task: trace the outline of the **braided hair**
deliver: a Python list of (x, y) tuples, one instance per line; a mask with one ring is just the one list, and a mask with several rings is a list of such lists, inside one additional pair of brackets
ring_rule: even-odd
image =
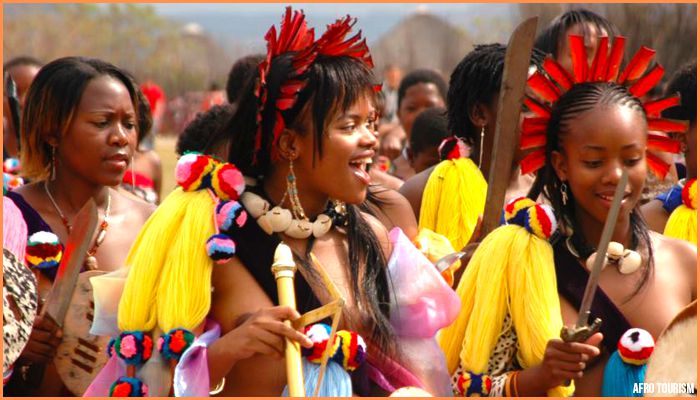
[[(503, 73), (506, 50), (506, 46), (498, 43), (477, 45), (474, 49), (463, 58), (451, 74), (447, 96), (448, 132), (465, 140), (468, 145), (473, 146), (478, 142), (480, 129), (473, 124), (469, 116), (469, 111), (478, 104), (489, 105), (499, 95)], [(544, 58), (542, 53), (534, 49), (531, 56), (531, 63), (539, 66)], [(473, 152), (476, 156), (479, 152)]]
[[(553, 207), (559, 221), (569, 225), (573, 228), (572, 244), (580, 256), (586, 259), (596, 250), (582, 237), (582, 231), (575, 214), (575, 200), (570, 189), (566, 187), (566, 193), (569, 200), (564, 204), (562, 193), (562, 181), (558, 178), (552, 163), (552, 152), (562, 150), (562, 138), (569, 130), (574, 119), (581, 114), (591, 110), (598, 106), (616, 105), (630, 108), (638, 113), (646, 120), (646, 115), (643, 109), (641, 101), (636, 97), (630, 94), (626, 87), (614, 83), (604, 82), (590, 82), (575, 85), (567, 92), (561, 96), (553, 106), (549, 123), (546, 132), (547, 138), (545, 150), (545, 166), (539, 170), (535, 181), (528, 195), (532, 199), (536, 199), (542, 193)], [(648, 280), (653, 271), (653, 254), (651, 240), (646, 224), (637, 205), (630, 214), (630, 225), (632, 229), (632, 248), (647, 256), (642, 266), (642, 276), (637, 283), (634, 293), (630, 297), (635, 296)]]

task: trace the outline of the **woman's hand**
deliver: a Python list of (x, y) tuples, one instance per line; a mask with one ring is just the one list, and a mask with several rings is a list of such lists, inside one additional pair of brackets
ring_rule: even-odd
[(26, 363), (48, 364), (54, 358), (56, 351), (62, 340), (62, 331), (58, 325), (48, 316), (37, 316), (34, 322), (29, 338), (29, 340), (20, 357), (21, 362)]
[(250, 315), (234, 329), (224, 336), (235, 353), (235, 358), (239, 360), (245, 359), (257, 354), (279, 357), (284, 358), (284, 338), (299, 342), (304, 347), (309, 348), (314, 345), (307, 336), (284, 323), (285, 320), (294, 320), (300, 317), (298, 312), (287, 306), (277, 306), (260, 310)]
[(560, 339), (553, 339), (548, 342), (545, 351), (543, 362), (537, 367), (539, 376), (543, 383), (547, 388), (551, 388), (562, 385), (567, 381), (581, 378), (588, 362), (599, 355), (600, 351), (597, 346), (602, 340), (603, 336), (601, 333), (597, 333), (592, 336), (584, 343), (573, 342), (569, 343), (565, 342)]

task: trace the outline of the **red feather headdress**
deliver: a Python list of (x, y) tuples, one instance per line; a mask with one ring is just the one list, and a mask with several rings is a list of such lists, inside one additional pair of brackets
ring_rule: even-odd
[[(303, 11), (292, 11), (291, 7), (287, 7), (280, 27), (280, 31), (278, 36), (274, 25), (270, 28), (265, 36), (267, 43), (267, 55), (258, 68), (259, 77), (255, 93), (258, 100), (257, 122), (258, 126), (255, 140), (254, 161), (262, 145), (263, 130), (262, 132), (263, 113), (267, 107), (273, 106), (275, 110), (275, 118), (272, 129), (273, 135), (272, 143), (276, 143), (280, 135), (285, 128), (285, 124), (282, 112), (295, 106), (299, 92), (306, 86), (305, 74), (316, 59), (318, 55), (335, 56), (347, 56), (356, 58), (372, 69), (373, 63), (366, 42), (361, 36), (361, 31), (349, 39), (344, 40), (357, 20), (347, 16), (328, 26), (326, 31), (318, 40), (314, 42), (314, 29), (308, 29)], [(279, 87), (279, 94), (268, 93), (267, 78), (273, 58), (289, 52), (294, 52), (291, 62), (292, 71), (289, 78)], [(276, 100), (273, 105), (268, 104), (268, 98), (276, 96)]]
[[(574, 84), (589, 82), (615, 82), (621, 85), (628, 85), (629, 92), (636, 97), (641, 97), (650, 91), (661, 79), (665, 70), (657, 62), (646, 75), (645, 73), (656, 51), (643, 46), (620, 73), (624, 50), (625, 38), (620, 36), (614, 38), (611, 49), (608, 55), (608, 37), (601, 37), (599, 47), (590, 66), (588, 62), (583, 37), (579, 35), (569, 35), (573, 73), (573, 77), (555, 60), (548, 56), (543, 63), (544, 73), (537, 71), (528, 79), (527, 84), (542, 101), (526, 96), (525, 105), (537, 116), (524, 118), (522, 128), (520, 149), (536, 149), (520, 162), (522, 174), (532, 173), (545, 165), (546, 130), (550, 119), (551, 105), (557, 102), (561, 95), (571, 89)], [(672, 132), (685, 132), (688, 128), (688, 122), (660, 118), (660, 113), (664, 110), (679, 104), (680, 98), (677, 94), (660, 100), (650, 101), (642, 105), (647, 116), (649, 131)], [(661, 179), (665, 178), (670, 166), (648, 150), (654, 150), (664, 152), (679, 153), (681, 148), (680, 142), (662, 135), (650, 133), (648, 137), (647, 150), (647, 160), (649, 168)]]

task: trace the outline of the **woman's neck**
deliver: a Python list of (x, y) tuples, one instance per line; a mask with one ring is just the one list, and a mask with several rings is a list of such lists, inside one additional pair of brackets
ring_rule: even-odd
[[(329, 200), (329, 196), (314, 191), (297, 179), (296, 181), (297, 191), (297, 196), (307, 218), (312, 221), (320, 214), (325, 211)], [(288, 169), (283, 167), (281, 168), (275, 168), (263, 182), (263, 189), (274, 205), (279, 205), (280, 200), (284, 197), (287, 190), (287, 181)], [(289, 195), (287, 195), (283, 208), (292, 209), (291, 200)]]
[(109, 187), (101, 185), (96, 185), (65, 171), (57, 171), (55, 179), (47, 181), (47, 185), (51, 195), (67, 218), (69, 218), (77, 213), (90, 198), (94, 198), (98, 208), (102, 209), (106, 207)]
[[(588, 214), (579, 207), (577, 207), (577, 222), (587, 243), (595, 248), (597, 247), (604, 228), (604, 222), (598, 221), (592, 216)], [(630, 215), (624, 215), (620, 214), (613, 230), (611, 241), (620, 243), (626, 248), (630, 248), (632, 243), (631, 227), (630, 220)]]

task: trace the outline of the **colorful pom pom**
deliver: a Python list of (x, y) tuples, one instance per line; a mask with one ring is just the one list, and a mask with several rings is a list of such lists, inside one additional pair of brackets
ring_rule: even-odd
[(688, 179), (683, 187), (681, 195), (683, 203), (685, 206), (693, 210), (697, 210), (697, 181), (694, 177), (693, 179)]
[(15, 175), (19, 173), (21, 168), (20, 161), (16, 158), (7, 158), (3, 163), (3, 172)]
[[(334, 361), (348, 371), (353, 371), (363, 364), (366, 358), (366, 345), (362, 337), (355, 332), (343, 330), (338, 330), (332, 344), (330, 353), (329, 360)], [(302, 355), (306, 356), (308, 361), (315, 363), (321, 363), (323, 354), (330, 336), (331, 328), (326, 324), (314, 324), (304, 330), (305, 334), (310, 338), (313, 343), (313, 347), (309, 349), (302, 349)]]
[(63, 247), (58, 238), (54, 233), (45, 231), (40, 231), (31, 235), (28, 240), (25, 259), (30, 267), (34, 267), (40, 269), (45, 269), (57, 267), (61, 261)]
[(633, 328), (628, 330), (623, 334), (618, 343), (618, 351), (622, 361), (628, 364), (640, 366), (641, 365), (646, 364), (654, 349), (655, 345), (654, 339), (650, 333), (645, 330), (638, 328)]
[(488, 375), (482, 374), (476, 374), (469, 372), (464, 372), (459, 378), (457, 384), (457, 388), (461, 396), (466, 397), (479, 396), (486, 397), (488, 396), (492, 386), (492, 380)]
[(468, 157), (469, 153), (469, 149), (465, 142), (460, 138), (456, 136), (452, 136), (443, 140), (438, 148), (439, 157), (441, 161)]
[(211, 237), (206, 241), (206, 250), (209, 257), (218, 264), (222, 264), (227, 262), (235, 255), (236, 249), (235, 242), (230, 237), (222, 233), (211, 235)]
[(233, 165), (227, 163), (223, 163), (217, 165), (211, 175), (211, 187), (219, 198), (223, 200), (238, 200), (238, 199), (245, 189), (245, 183), (244, 178), (240, 170)]
[(140, 331), (127, 331), (121, 333), (119, 337), (114, 339), (113, 350), (117, 355), (129, 365), (137, 366), (147, 361), (152, 356), (153, 343), (151, 337)]
[(191, 332), (185, 329), (176, 328), (171, 330), (166, 334), (161, 335), (162, 340), (158, 340), (158, 348), (162, 356), (167, 360), (174, 360), (179, 361), (182, 355), (193, 342), (196, 337)]
[(148, 387), (142, 382), (139, 379), (131, 377), (119, 377), (111, 386), (109, 392), (109, 397), (146, 397), (148, 394)]
[(504, 210), (504, 214), (505, 219), (508, 224), (516, 224), (525, 228), (531, 233), (536, 235), (541, 238), (546, 240), (550, 238), (557, 228), (557, 222), (553, 211), (551, 207), (547, 205), (539, 204), (526, 197), (518, 197), (508, 202)]
[(9, 173), (3, 173), (3, 191), (5, 192), (15, 190), (15, 189), (24, 185), (24, 181), (21, 177), (13, 175)]
[(238, 201), (221, 201), (216, 208), (216, 223), (221, 231), (227, 231), (235, 225), (241, 227), (244, 225), (247, 219), (247, 213)]
[(193, 191), (208, 187), (211, 179), (210, 175), (216, 165), (215, 160), (200, 153), (187, 153), (178, 160), (176, 165), (175, 176), (176, 182), (186, 191)]

